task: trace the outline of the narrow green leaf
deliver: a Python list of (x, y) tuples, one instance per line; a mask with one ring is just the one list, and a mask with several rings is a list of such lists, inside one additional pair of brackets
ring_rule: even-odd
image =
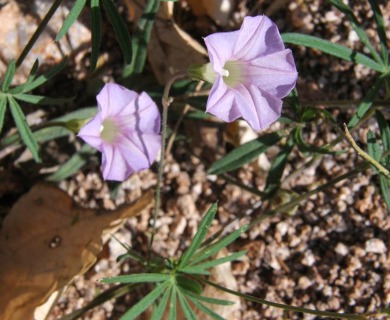
[[(375, 111), (375, 116), (378, 123), (379, 128), (383, 146), (383, 152), (390, 150), (390, 129), (386, 119), (385, 118), (382, 113), (378, 110)], [(390, 160), (390, 156), (386, 156), (380, 160), (386, 165), (388, 164)]]
[(84, 144), (76, 153), (72, 155), (72, 157), (62, 164), (56, 172), (50, 175), (45, 179), (48, 181), (55, 182), (59, 182), (73, 175), (89, 161), (92, 154), (96, 152), (93, 148), (86, 144)]
[(177, 320), (176, 316), (177, 314), (177, 290), (176, 286), (173, 286), (172, 289), (171, 295), (169, 299), (169, 305), (168, 320)]
[(281, 149), (277, 156), (273, 159), (270, 170), (269, 170), (266, 181), (266, 185), (264, 189), (264, 193), (269, 196), (278, 189), (281, 183), (281, 179), (290, 154), (293, 149), (294, 145), (293, 137), (291, 135), (285, 145)]
[[(380, 162), (381, 155), (382, 153), (378, 144), (376, 141), (374, 133), (370, 130), (367, 133), (367, 153), (375, 160), (379, 162)], [(380, 172), (373, 166), (371, 166), (375, 172), (376, 171), (378, 173)]]
[(390, 212), (390, 204), (389, 185), (390, 181), (383, 175), (380, 175), (379, 177), (380, 187), (381, 193), (384, 201), (387, 207), (388, 212)]
[(195, 294), (201, 294), (203, 290), (202, 287), (197, 281), (181, 275), (177, 275), (175, 279), (176, 280), (176, 284), (178, 288), (183, 289), (187, 291), (191, 292)]
[(193, 274), (198, 274), (200, 273), (196, 273), (197, 269), (208, 269), (218, 265), (222, 264), (236, 260), (242, 256), (246, 254), (246, 250), (242, 250), (244, 251), (236, 252), (234, 253), (225, 257), (220, 257), (222, 258), (215, 259), (202, 263), (185, 267), (181, 269), (178, 269), (179, 271), (190, 274), (195, 273)]
[(36, 59), (30, 71), (28, 78), (26, 82), (30, 82), (34, 80), (37, 74), (37, 73), (39, 66), (39, 61), (40, 60)]
[(66, 59), (64, 59), (57, 65), (34, 80), (30, 82), (27, 82), (9, 90), (9, 93), (13, 94), (22, 93), (26, 93), (38, 87), (54, 76), (63, 69), (66, 64)]
[(206, 259), (211, 256), (215, 254), (223, 248), (227, 246), (243, 234), (247, 230), (248, 226), (244, 225), (238, 229), (222, 238), (216, 242), (212, 244), (207, 246), (194, 255), (190, 260), (190, 265), (194, 265), (199, 262)]
[(197, 295), (191, 292), (186, 292), (186, 295), (194, 298), (197, 300), (205, 302), (211, 304), (221, 305), (226, 306), (230, 306), (235, 304), (235, 303), (231, 301), (214, 298), (202, 296), (203, 295)]
[(205, 314), (212, 318), (212, 319), (223, 320), (225, 319), (223, 318), (207, 307), (201, 303), (196, 299), (190, 296), (188, 296), (188, 298), (194, 305), (197, 308)]
[(19, 104), (17, 102), (12, 96), (8, 96), (8, 100), (10, 107), (11, 112), (19, 133), (22, 140), (25, 144), (32, 154), (35, 161), (39, 163), (41, 162), (39, 155), (38, 149), (38, 145), (33, 135)]
[(376, 80), (374, 84), (367, 92), (360, 103), (359, 104), (355, 113), (351, 119), (348, 123), (348, 128), (350, 128), (354, 127), (365, 114), (369, 109), (371, 106), (373, 101), (382, 85), (385, 78), (385, 75), (380, 75)]
[(63, 104), (72, 102), (74, 99), (74, 97), (68, 98), (53, 98), (42, 96), (33, 95), (29, 94), (20, 93), (18, 94), (14, 94), (13, 97), (18, 100), (33, 104), (42, 105), (61, 105)]
[(0, 96), (0, 134), (1, 132), (3, 127), (5, 114), (7, 102), (7, 100), (6, 96)]
[(293, 131), (292, 135), (294, 142), (297, 146), (300, 152), (307, 153), (330, 154), (339, 154), (343, 152), (344, 151), (332, 151), (330, 150), (326, 147), (319, 147), (307, 144), (304, 140), (302, 135), (303, 127), (298, 127), (293, 130)]
[(101, 38), (101, 13), (99, 4), (99, 0), (91, 0), (91, 5), (90, 3), (91, 9), (91, 55), (90, 68), (90, 72), (93, 72), (96, 68), (99, 53)]
[(285, 33), (281, 35), (284, 42), (287, 43), (313, 48), (342, 59), (356, 63), (361, 64), (371, 69), (379, 72), (383, 72), (383, 66), (382, 66), (370, 58), (364, 55), (341, 45), (332, 43), (328, 41), (312, 36), (295, 33)]
[(117, 39), (124, 56), (125, 63), (130, 65), (132, 57), (132, 51), (131, 38), (129, 32), (125, 23), (122, 18), (117, 11), (117, 10), (112, 1), (113, 0), (101, 0), (104, 8), (107, 14), (109, 20), (113, 27)]
[(190, 307), (184, 295), (181, 290), (178, 290), (178, 297), (179, 303), (183, 312), (185, 319), (190, 320), (197, 320), (197, 318), (195, 314), (191, 308)]
[(360, 40), (364, 45), (370, 52), (373, 57), (378, 63), (383, 64), (383, 62), (381, 58), (375, 50), (368, 38), (362, 27), (360, 26), (358, 21), (357, 19), (350, 8), (350, 7), (345, 4), (340, 0), (327, 0), (344, 14), (349, 21), (350, 21), (353, 28)]
[(69, 13), (65, 19), (63, 24), (58, 33), (55, 39), (55, 41), (59, 41), (67, 32), (72, 24), (76, 21), (86, 3), (86, 0), (76, 0), (74, 4)]
[(373, 11), (374, 15), (374, 19), (376, 24), (377, 32), (379, 39), (381, 50), (382, 59), (383, 59), (385, 65), (389, 64), (388, 63), (389, 54), (388, 50), (387, 43), (386, 29), (384, 23), (383, 16), (379, 7), (378, 1), (376, 0), (368, 0)]
[(138, 21), (136, 30), (133, 38), (132, 47), (132, 59), (131, 64), (126, 67), (123, 72), (123, 76), (127, 77), (134, 74), (141, 74), (144, 68), (146, 60), (147, 54), (147, 46), (149, 42), (152, 28), (154, 23), (154, 19), (160, 4), (160, 0), (150, 0), (146, 2), (146, 6), (143, 13)]
[(153, 303), (162, 293), (170, 285), (170, 281), (168, 281), (158, 285), (148, 294), (137, 303), (120, 318), (120, 320), (131, 320), (135, 319)]
[(265, 152), (268, 148), (276, 144), (280, 139), (281, 141), (282, 136), (276, 132), (271, 132), (273, 133), (266, 134), (254, 140), (248, 142), (236, 148), (226, 155), (212, 164), (208, 170), (208, 174), (219, 174), (234, 170), (253, 160), (261, 154)]
[(153, 310), (151, 317), (151, 320), (161, 320), (164, 314), (169, 296), (170, 296), (172, 291), (172, 287), (169, 287), (164, 293), (162, 297), (157, 306), (154, 307)]
[(209, 275), (210, 273), (210, 272), (197, 266), (186, 266), (183, 268), (178, 269), (178, 271), (188, 274), (195, 275), (193, 274), (200, 275)]
[(1, 92), (7, 92), (11, 83), (12, 80), (15, 73), (15, 61), (13, 60), (11, 60), (8, 66), (2, 82)]
[(216, 213), (217, 208), (217, 204), (215, 202), (208, 210), (202, 220), (195, 235), (186, 251), (183, 253), (179, 260), (178, 265), (180, 267), (184, 267), (187, 263), (187, 261), (191, 258), (202, 242), (213, 220)]
[(135, 274), (118, 276), (114, 277), (104, 278), (100, 280), (100, 282), (105, 283), (131, 283), (152, 282), (160, 282), (169, 280), (171, 276), (169, 274), (151, 273), (144, 273), (142, 274)]

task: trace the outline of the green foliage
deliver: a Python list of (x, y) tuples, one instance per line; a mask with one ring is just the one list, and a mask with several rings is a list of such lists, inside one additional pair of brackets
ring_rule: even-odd
[(202, 245), (204, 239), (216, 214), (217, 205), (213, 204), (205, 214), (193, 239), (188, 247), (177, 261), (166, 260), (165, 263), (158, 266), (154, 265), (153, 269), (161, 270), (157, 273), (145, 273), (119, 276), (100, 280), (105, 283), (147, 283), (154, 284), (154, 288), (143, 298), (123, 315), (121, 319), (134, 319), (151, 305), (153, 305), (152, 319), (162, 319), (167, 308), (168, 319), (177, 319), (177, 301), (186, 319), (197, 319), (193, 309), (190, 305), (190, 301), (193, 306), (214, 319), (223, 319), (201, 302), (220, 305), (231, 305), (231, 302), (224, 300), (202, 296), (203, 288), (200, 281), (194, 278), (194, 275), (203, 274), (208, 274), (207, 269), (228, 262), (235, 260), (245, 254), (245, 251), (237, 252), (225, 257), (213, 259), (205, 261), (238, 238), (246, 230), (245, 226), (231, 233), (212, 243), (208, 244)]
[(234, 170), (241, 167), (245, 164), (250, 162), (257, 158), (260, 154), (264, 153), (267, 149), (275, 144), (282, 139), (283, 135), (281, 133), (274, 132), (266, 134), (254, 140), (248, 142), (236, 148), (226, 155), (212, 164), (208, 170), (208, 174), (220, 174)]
[(74, 4), (66, 18), (55, 39), (55, 41), (59, 41), (68, 31), (71, 25), (76, 21), (80, 14), (87, 1), (88, 0), (76, 0)]

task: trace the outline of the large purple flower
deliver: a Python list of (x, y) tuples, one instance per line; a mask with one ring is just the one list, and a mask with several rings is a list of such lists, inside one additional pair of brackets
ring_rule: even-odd
[(291, 51), (285, 48), (276, 25), (268, 18), (264, 16), (256, 17), (245, 17), (240, 30), (232, 32), (212, 34), (204, 39), (208, 50), (211, 67), (215, 73), (213, 85), (207, 102), (206, 111), (225, 121), (230, 122), (240, 117), (244, 118), (254, 130), (265, 129), (281, 115), (282, 99), (294, 88), (297, 78), (297, 72)]
[(80, 130), (78, 136), (102, 153), (102, 164), (103, 178), (110, 180), (123, 181), (132, 173), (148, 168), (155, 159), (161, 146), (160, 129), (160, 116), (159, 111), (156, 105), (149, 96), (145, 93), (138, 94), (119, 85), (115, 84), (106, 84), (97, 96), (98, 108), (98, 113), (85, 125)]

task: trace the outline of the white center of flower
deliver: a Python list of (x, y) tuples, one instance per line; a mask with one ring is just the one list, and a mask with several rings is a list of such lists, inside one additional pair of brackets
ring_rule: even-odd
[(234, 87), (238, 84), (243, 82), (243, 70), (244, 66), (242, 63), (234, 61), (227, 61), (223, 67), (222, 71), (221, 69), (221, 74), (226, 85), (230, 87)]
[(228, 70), (224, 69), (222, 69), (221, 74), (223, 77), (229, 77), (229, 73), (230, 74)]
[(114, 142), (117, 135), (118, 129), (118, 128), (114, 120), (113, 120), (109, 118), (103, 121), (100, 128), (100, 138), (105, 142), (109, 143), (113, 143)]

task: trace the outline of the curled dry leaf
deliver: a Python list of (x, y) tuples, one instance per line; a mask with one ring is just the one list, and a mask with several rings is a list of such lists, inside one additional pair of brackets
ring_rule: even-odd
[(68, 195), (63, 191), (49, 184), (39, 184), (34, 187), (16, 203), (4, 221), (0, 234), (0, 319), (4, 320), (19, 319), (32, 319), (35, 308), (45, 302), (51, 293), (65, 286), (74, 276), (84, 273), (95, 261), (102, 248), (102, 234), (119, 225), (122, 219), (140, 214), (141, 211), (153, 205), (153, 191), (148, 191), (132, 204), (123, 206), (113, 211), (85, 209), (76, 206)]
[[(162, 84), (166, 83), (175, 72), (184, 71), (192, 64), (201, 64), (206, 63), (207, 57), (207, 53), (204, 48), (195, 40), (178, 26), (173, 20), (173, 2), (161, 2), (159, 10), (157, 14), (148, 47), (148, 59), (154, 73), (158, 81)], [(141, 8), (137, 6), (137, 15), (139, 16), (142, 12)]]

